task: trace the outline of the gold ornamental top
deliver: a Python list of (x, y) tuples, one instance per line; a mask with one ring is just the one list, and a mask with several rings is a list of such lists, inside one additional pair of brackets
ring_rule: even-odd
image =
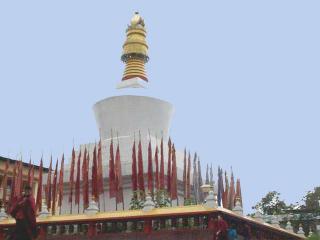
[(146, 40), (146, 32), (145, 25), (144, 21), (137, 11), (132, 18), (130, 24), (127, 29), (126, 32), (127, 37), (125, 42), (123, 45), (123, 51), (121, 59), (126, 65), (124, 73), (122, 80), (126, 80), (134, 78), (140, 78), (147, 81), (147, 77), (145, 72), (144, 65), (149, 60), (148, 53), (148, 46)]

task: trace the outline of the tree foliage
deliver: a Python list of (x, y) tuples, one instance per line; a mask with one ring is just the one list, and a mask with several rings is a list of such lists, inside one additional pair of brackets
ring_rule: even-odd
[(144, 205), (144, 195), (143, 191), (133, 191), (133, 195), (131, 199), (130, 206), (129, 210), (135, 210), (142, 209)]
[(286, 208), (287, 210), (287, 207), (284, 201), (280, 200), (280, 193), (279, 193), (275, 191), (270, 191), (272, 192), (268, 192), (265, 197), (262, 198), (260, 202), (259, 202), (253, 207), (251, 208), (258, 210), (263, 214), (274, 215), (283, 213)]
[(313, 191), (310, 191), (303, 197), (304, 205), (300, 207), (303, 209), (310, 210), (316, 210), (320, 208), (319, 204), (320, 198), (320, 187), (315, 187)]
[(313, 234), (312, 236), (307, 239), (309, 240), (320, 240), (320, 236), (317, 234)]
[(159, 190), (157, 191), (156, 191), (154, 199), (156, 207), (156, 208), (169, 207), (171, 203), (170, 198), (169, 200), (168, 194), (166, 190)]

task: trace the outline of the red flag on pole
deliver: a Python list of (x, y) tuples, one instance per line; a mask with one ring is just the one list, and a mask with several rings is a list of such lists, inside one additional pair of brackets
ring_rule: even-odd
[(173, 200), (177, 199), (177, 172), (176, 157), (176, 153), (174, 144), (173, 143), (172, 150), (172, 168), (171, 185), (171, 200)]
[(168, 145), (168, 155), (167, 172), (167, 191), (170, 196), (171, 190), (171, 174), (172, 176), (171, 172), (172, 168), (171, 164), (172, 158), (172, 145), (170, 137), (169, 136)]
[(78, 206), (78, 214), (79, 212), (80, 195), (80, 175), (81, 175), (80, 171), (81, 161), (81, 151), (80, 149), (78, 156), (77, 167), (77, 171), (75, 187), (75, 204), (79, 205)]
[(32, 188), (34, 181), (34, 165), (32, 164), (31, 168), (30, 179), (28, 176), (28, 183)]
[(82, 173), (83, 191), (83, 207), (84, 211), (88, 206), (89, 202), (89, 198), (88, 187), (89, 185), (88, 180), (89, 182), (88, 175), (88, 167), (89, 157), (87, 151), (87, 150), (85, 147), (84, 156), (82, 167)]
[(138, 187), (137, 180), (137, 164), (136, 155), (136, 151), (135, 138), (134, 141), (132, 149), (132, 189), (133, 191), (137, 191)]
[(46, 200), (48, 211), (50, 211), (51, 207), (51, 180), (52, 164), (52, 157), (51, 155), (50, 166), (49, 164), (49, 169), (47, 177), (46, 194)]
[(140, 191), (145, 192), (144, 182), (144, 178), (143, 163), (142, 149), (141, 140), (139, 136), (138, 153), (138, 187)]
[(97, 157), (96, 159), (97, 154), (96, 150), (96, 146), (95, 145), (93, 153), (93, 157), (92, 172), (91, 181), (92, 185), (91, 188), (92, 192), (92, 196), (95, 200), (97, 202), (99, 201), (98, 188), (98, 179), (97, 162)]
[(239, 199), (241, 206), (243, 207), (242, 199), (241, 188), (240, 183), (240, 179), (237, 179), (236, 187), (236, 191), (235, 200), (234, 204), (236, 204), (236, 200)]
[(63, 190), (64, 174), (64, 155), (63, 153), (60, 167), (59, 180), (59, 192), (58, 205), (60, 208), (60, 215), (61, 213), (62, 204), (63, 198)]
[(111, 139), (110, 146), (110, 150), (109, 167), (109, 184), (110, 198), (116, 197), (115, 181), (115, 177), (114, 160), (113, 142), (113, 139)]
[(122, 177), (121, 162), (120, 155), (119, 144), (118, 142), (116, 151), (115, 166), (115, 176), (116, 194), (116, 203), (123, 203), (123, 194)]
[(28, 182), (29, 186), (33, 186), (30, 184), (31, 180), (31, 174), (32, 168), (31, 159), (30, 157), (28, 168)]
[(148, 151), (148, 190), (153, 196), (153, 170), (152, 159), (152, 155), (151, 140), (149, 140)]
[(72, 211), (73, 196), (74, 180), (74, 175), (75, 159), (75, 151), (73, 146), (72, 153), (72, 158), (70, 168), (69, 185), (70, 186), (69, 203), (71, 203), (70, 214)]
[(58, 160), (57, 158), (56, 165), (53, 178), (52, 195), (52, 215), (55, 215), (56, 209), (57, 192), (57, 182), (58, 166)]
[(9, 160), (8, 158), (5, 164), (4, 173), (3, 180), (1, 185), (3, 190), (3, 197), (2, 201), (4, 205), (6, 204), (7, 200), (7, 184), (8, 174), (9, 164)]
[(187, 168), (186, 164), (187, 166), (186, 153), (186, 147), (184, 150), (184, 162), (183, 177), (183, 183), (184, 199), (188, 198), (187, 197), (187, 178), (186, 180), (187, 174)]
[(229, 199), (228, 206), (229, 210), (232, 210), (234, 208), (235, 196), (235, 184), (234, 179), (233, 172), (231, 172), (231, 180), (229, 194), (228, 201)]
[(39, 174), (38, 177), (39, 175), (38, 184), (37, 194), (36, 203), (36, 209), (39, 211), (41, 211), (42, 203), (42, 176), (43, 172), (42, 174), (43, 168), (43, 162), (42, 158), (41, 158), (39, 170)]
[(15, 202), (15, 187), (16, 183), (17, 167), (17, 163), (16, 161), (14, 166), (13, 173), (11, 188), (10, 201), (12, 203), (14, 200)]
[(187, 199), (190, 199), (191, 197), (191, 181), (190, 183), (191, 179), (190, 175), (191, 169), (191, 155), (189, 151), (188, 156), (188, 163), (187, 168), (186, 183), (186, 195)]
[(228, 201), (229, 197), (229, 183), (227, 173), (225, 170), (225, 186), (224, 193), (222, 197), (223, 205), (224, 208), (228, 208), (229, 200)]
[(97, 158), (98, 162), (98, 195), (100, 195), (104, 193), (103, 182), (103, 172), (102, 155), (102, 145), (101, 138), (98, 145), (98, 154)]
[(155, 169), (156, 167), (155, 174), (155, 180), (156, 190), (158, 191), (160, 188), (159, 170), (158, 151), (159, 153), (158, 146), (156, 146), (155, 155), (154, 160), (155, 158)]
[(15, 191), (14, 196), (17, 197), (21, 195), (22, 191), (22, 173), (23, 175), (22, 168), (23, 168), (22, 165), (22, 160), (20, 160), (18, 164), (18, 168), (17, 175), (15, 183)]
[(160, 189), (163, 190), (164, 190), (164, 161), (163, 146), (163, 138), (161, 139), (160, 150)]

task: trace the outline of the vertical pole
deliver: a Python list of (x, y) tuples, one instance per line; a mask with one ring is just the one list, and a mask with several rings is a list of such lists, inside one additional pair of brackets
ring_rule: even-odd
[(151, 233), (152, 229), (152, 220), (150, 219), (145, 219), (144, 222), (144, 233), (148, 234)]
[(94, 236), (96, 235), (96, 224), (94, 221), (93, 223), (89, 223), (89, 227), (88, 231), (87, 235), (88, 233), (88, 238), (90, 239)]
[(0, 240), (5, 240), (5, 237), (4, 230), (1, 226), (0, 231)]
[(45, 225), (40, 225), (40, 227), (39, 238), (37, 239), (41, 240), (45, 240), (46, 238), (46, 230), (47, 226)]

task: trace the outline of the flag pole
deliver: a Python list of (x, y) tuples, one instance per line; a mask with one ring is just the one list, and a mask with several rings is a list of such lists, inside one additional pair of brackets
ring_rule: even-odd
[[(111, 138), (113, 141), (113, 129), (111, 127)], [(115, 203), (116, 207), (116, 212), (118, 210), (117, 206), (117, 202), (115, 197), (115, 201), (116, 205)], [(110, 166), (109, 165), (109, 167), (110, 167)], [(113, 168), (113, 170), (114, 170), (114, 169)]]
[[(104, 193), (104, 186), (103, 182), (104, 182), (103, 174), (103, 170), (101, 170), (102, 172), (102, 177), (101, 175), (102, 179), (102, 196), (104, 208), (104, 213), (106, 210), (105, 200)], [(102, 142), (101, 133), (101, 128), (99, 128), (99, 133), (101, 148), (101, 159), (103, 159), (102, 154), (103, 150), (102, 152), (102, 144), (103, 146)]]
[[(123, 192), (121, 193), (122, 195), (122, 207), (124, 211), (124, 205)], [(117, 133), (117, 142), (118, 146), (117, 146), (119, 149), (119, 143), (118, 130)], [(120, 171), (121, 176), (122, 178), (122, 174)], [(118, 180), (118, 184), (119, 186), (119, 182)]]

